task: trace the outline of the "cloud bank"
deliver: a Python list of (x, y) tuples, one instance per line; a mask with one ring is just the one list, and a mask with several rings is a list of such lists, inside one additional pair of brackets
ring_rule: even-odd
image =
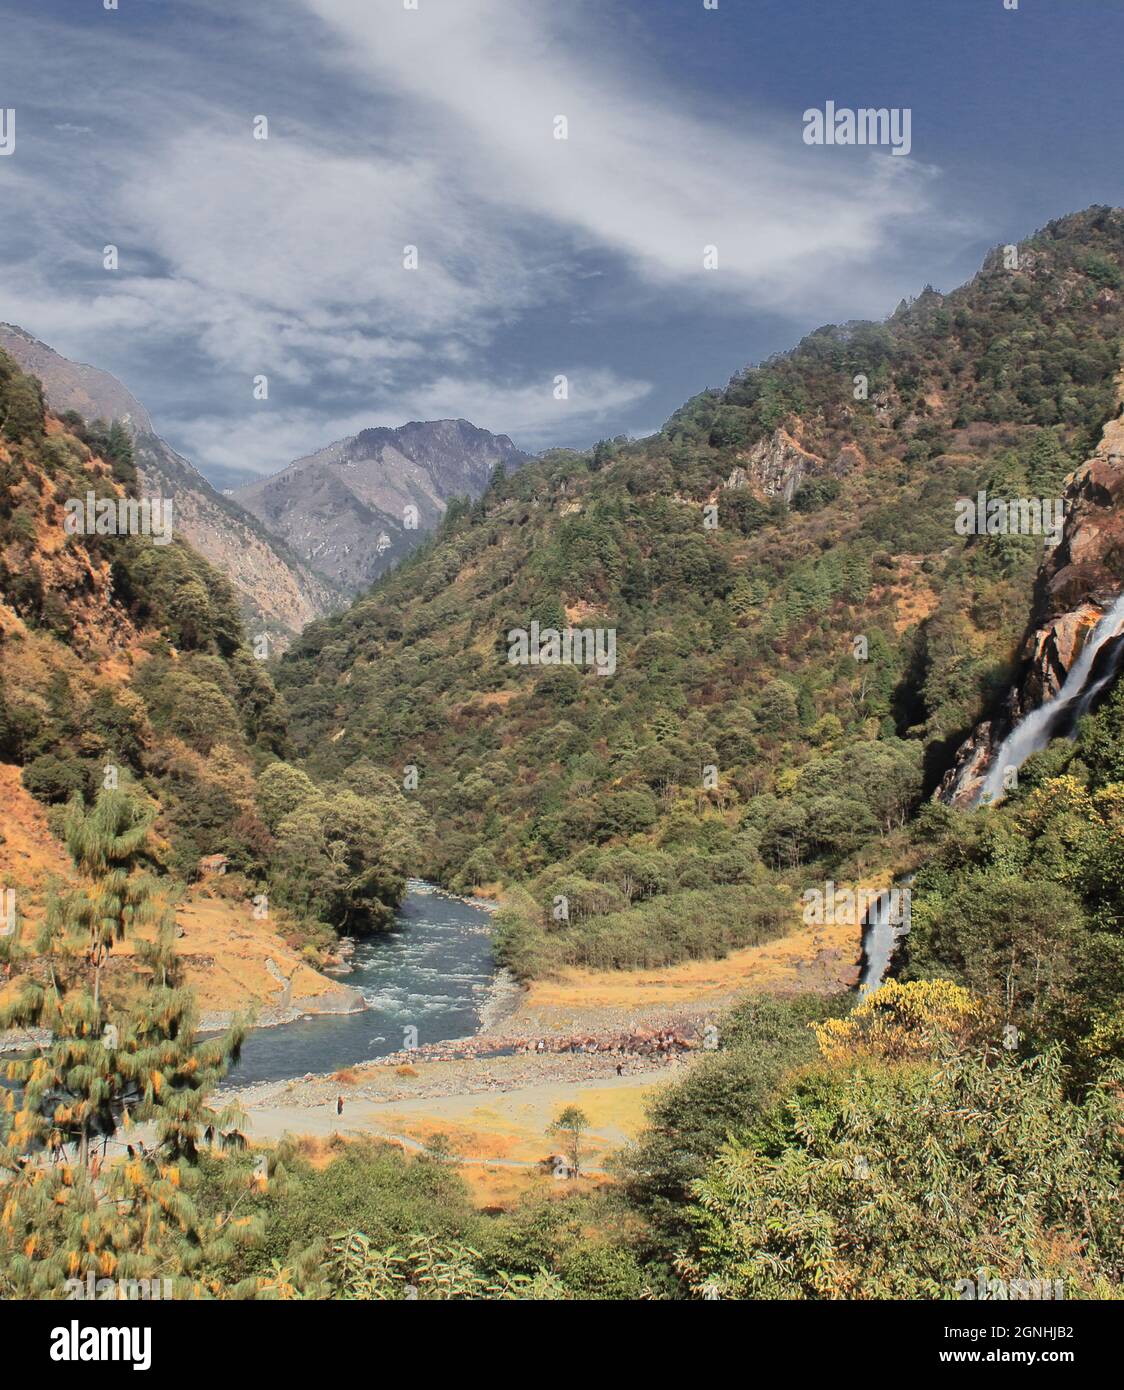
[[(887, 255), (900, 222), (928, 213), (931, 171), (879, 154), (835, 162), (800, 142), (797, 114), (709, 109), (699, 93), (679, 90), (625, 42), (590, 44), (600, 8), (584, 0), (562, 8), (545, 0), (428, 0), (409, 11), (397, 0), (286, 0), (249, 19), (205, 0), (191, 0), (160, 26), (69, 25), (50, 18), (9, 22), (13, 69), (48, 78), (18, 91), (20, 147), (0, 164), (0, 196), (12, 234), (0, 275), (0, 317), (19, 323), (63, 352), (121, 374), (176, 445), (198, 462), (269, 471), (353, 428), (460, 415), (533, 449), (619, 431), (651, 385), (602, 340), (591, 305), (632, 315), (642, 336), (647, 312), (671, 304), (698, 315), (853, 308), (857, 293), (888, 295)], [(553, 379), (565, 372), (575, 385), (568, 403), (554, 400)], [(252, 401), (252, 379), (269, 376), (269, 402)], [(103, 269), (103, 248), (118, 247), (119, 269)], [(254, 139), (255, 116), (269, 117), (268, 139)]]

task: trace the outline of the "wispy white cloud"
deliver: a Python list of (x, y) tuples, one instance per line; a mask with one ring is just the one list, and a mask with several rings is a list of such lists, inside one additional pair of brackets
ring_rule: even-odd
[[(212, 362), (248, 376), (263, 369), (300, 382), (326, 371), (344, 374), (420, 356), (440, 334), (461, 352), (465, 343), (483, 344), (497, 327), (532, 301), (533, 269), (501, 227), (481, 226), (466, 212), (464, 192), (418, 161), (340, 155), (312, 138), (275, 134), (260, 143), (213, 125), (173, 139), (117, 182), (94, 228), (74, 226), (72, 206), (47, 178), (10, 181), (8, 209), (39, 229), (20, 274), (4, 287), (9, 318), (26, 311), (48, 330), (64, 327), (71, 338), (110, 328), (165, 337), (188, 332)], [(106, 273), (101, 264), (103, 241), (118, 247), (119, 270)], [(406, 269), (405, 247), (418, 246), (417, 269)]]
[[(926, 210), (932, 172), (913, 162), (877, 156), (846, 160), (803, 144), (799, 110), (784, 121), (753, 108), (752, 95), (744, 110), (701, 115), (658, 73), (646, 71), (635, 53), (590, 48), (594, 9), (589, 0), (514, 5), (508, 0), (426, 0), (414, 11), (387, 0), (302, 0), (343, 44), (336, 56), (380, 91), (392, 90), (446, 115), (441, 134), (448, 157), (473, 163), (483, 196), (527, 214), (532, 212), (627, 258), (633, 270), (661, 285), (700, 286), (712, 274), (724, 293), (762, 306), (788, 308), (834, 296), (840, 271), (864, 266), (872, 274), (898, 222)], [(719, 272), (703, 271), (703, 251), (716, 246)], [(555, 139), (555, 120), (566, 118), (568, 138)]]
[[(310, 135), (287, 135), (275, 129), (268, 140), (257, 141), (218, 131), (192, 131), (163, 152), (160, 171), (141, 170), (121, 188), (121, 202), (143, 243), (174, 267), (176, 276), (205, 291), (215, 310), (204, 325), (202, 346), (214, 359), (244, 372), (265, 365), (298, 381), (313, 369), (351, 370), (420, 354), (421, 344), (440, 334), (480, 343), (507, 317), (530, 303), (533, 275), (502, 228), (481, 225), (466, 210), (466, 195), (455, 180), (421, 160), (340, 153)], [(416, 268), (406, 268), (406, 247), (418, 247)]]
[[(801, 143), (799, 115), (707, 109), (625, 49), (589, 45), (592, 0), (423, 0), (416, 12), (393, 0), (283, 0), (250, 21), (219, 0), (189, 0), (141, 38), (122, 25), (80, 26), (26, 19), (5, 32), (13, 67), (37, 74), (26, 90), (17, 156), (0, 161), (0, 201), (10, 229), (0, 267), (0, 318), (20, 323), (68, 355), (116, 370), (150, 409), (156, 422), (194, 461), (266, 470), (365, 425), (461, 415), (533, 448), (619, 430), (652, 389), (625, 353), (603, 349), (598, 317), (615, 296), (643, 333), (644, 305), (675, 301), (702, 314), (763, 309), (845, 316), (859, 301), (892, 303), (901, 289), (889, 266), (895, 226), (928, 210), (931, 176), (908, 161), (875, 156), (836, 160)], [(575, 363), (570, 401), (552, 399), (557, 356)], [(265, 410), (251, 402), (250, 380), (268, 374), (272, 397)], [(119, 246), (120, 270), (101, 269), (102, 245)], [(270, 114), (270, 139), (252, 139), (253, 115)], [(702, 269), (706, 245), (718, 247), (718, 272)], [(404, 246), (418, 247), (419, 269), (403, 268)], [(568, 118), (569, 140), (553, 139), (555, 116)], [(551, 342), (552, 324), (568, 334), (564, 348)]]

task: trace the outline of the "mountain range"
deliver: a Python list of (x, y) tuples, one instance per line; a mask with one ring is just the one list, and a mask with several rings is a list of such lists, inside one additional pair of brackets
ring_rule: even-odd
[[(177, 970), (216, 1023), (252, 1004), (264, 1022), (356, 1007), (361, 995), (325, 975), (349, 969), (347, 939), (389, 928), (410, 876), (501, 899), (489, 932), (495, 957), (523, 984), (464, 1049), (445, 1041), (325, 1075), (242, 1092), (252, 1119), (283, 1102), (323, 1116), (379, 1082), (415, 1102), (421, 1158), (356, 1143), (314, 1168), (295, 1145), (259, 1190), (239, 1140), (187, 1184), (213, 1207), (253, 1194), (251, 1235), (214, 1256), (212, 1290), (271, 1295), (279, 1285), (318, 1297), (353, 1295), (357, 1258), (400, 1269), (396, 1241), (418, 1229), (416, 1292), (439, 1259), (468, 1298), (517, 1273), (527, 1297), (950, 1298), (962, 1282), (966, 1220), (990, 1268), (1044, 1276), (1062, 1294), (1101, 1300), (1120, 1291), (1120, 1069), (1124, 1051), (1124, 633), (1097, 648), (1096, 632), (1124, 603), (1124, 210), (1097, 206), (1050, 224), (946, 295), (929, 288), (883, 322), (825, 325), (782, 354), (688, 400), (654, 437), (509, 461), (459, 421), (372, 432), (304, 462), (284, 487), (332, 493), (348, 513), (400, 455), (417, 471), (371, 517), (428, 494), (435, 531), (344, 608), (309, 622), (277, 661), (248, 643), (232, 582), (185, 539), (68, 528), (68, 500), (88, 494), (125, 508), (140, 484), (182, 487), (132, 399), (41, 357), (33, 377), (0, 350), (0, 780), (7, 802), (0, 866), (19, 913), (18, 931), (0, 931), (3, 1018), (42, 1027), (43, 1060), (109, 1088), (138, 1065), (100, 1021), (121, 1019), (127, 1048), (151, 1036), (146, 923), (91, 964), (90, 902), (126, 912), (117, 868), (132, 842), (176, 912)], [(452, 1206), (462, 1180), (429, 1100), (428, 1058), (440, 1059), (440, 1100), (489, 1092), (489, 1133), (506, 1156), (517, 1134), (542, 1181), (475, 1214)], [(650, 1122), (612, 1165), (613, 1181), (563, 1192), (550, 1172), (561, 1142), (577, 1157), (593, 1096), (611, 1087), (612, 1104), (649, 1105)], [(1014, 722), (1041, 708), (1095, 658), (1077, 726), (1035, 747), (997, 805), (966, 795)], [(1065, 502), (1062, 533), (958, 526), (982, 493), (1011, 511)], [(911, 903), (907, 934), (870, 954), (886, 916), (852, 909), (889, 885)], [(28, 1230), (60, 1244), (34, 1199), (0, 1263), (7, 1293), (26, 1268)], [(178, 1124), (200, 1081), (160, 1053), (159, 1088)], [(552, 1151), (544, 1164), (524, 1104), (533, 1068)], [(880, 989), (855, 993), (860, 956), (891, 972)], [(473, 506), (437, 497), (469, 479), (479, 495)], [(51, 1019), (61, 979), (73, 1035)], [(44, 406), (42, 381), (71, 402), (60, 416)], [(351, 1229), (346, 1266), (324, 1233)], [(444, 438), (454, 461), (443, 472), (426, 449)], [(51, 1202), (52, 1220), (71, 1220), (71, 1196)], [(340, 582), (362, 583), (339, 552)]]
[[(348, 610), (305, 630), (277, 672), (297, 747), (322, 775), (337, 775), (356, 757), (419, 768), (419, 796), (441, 833), (429, 871), (465, 888), (520, 879), (529, 894), (500, 950), (511, 968), (532, 976), (564, 965), (649, 966), (733, 944), (772, 908), (767, 885), (800, 873), (854, 875), (888, 854), (887, 842), (938, 787), (962, 745), (1024, 679), (1026, 635), (1047, 622), (1079, 637), (1123, 577), (1114, 508), (1119, 449), (1103, 426), (1116, 418), (1124, 305), (1124, 212), (1097, 207), (1053, 223), (1019, 245), (1016, 269), (997, 247), (971, 282), (945, 295), (929, 288), (884, 322), (824, 326), (786, 353), (688, 401), (655, 437), (585, 453), (548, 452), (489, 490), (483, 505), (445, 530), (421, 563), (407, 561)], [(1072, 498), (1073, 522), (1053, 557), (1040, 536), (958, 534), (957, 501), (983, 490), (998, 498)], [(511, 634), (533, 629), (614, 633), (616, 673), (511, 659)], [(572, 902), (569, 929), (553, 926), (549, 906), (560, 892)], [(1081, 644), (1070, 639), (1058, 653), (1054, 687)]]
[(461, 419), (409, 423), (396, 429), (372, 427), (295, 461), (278, 473), (235, 489), (232, 496), (274, 535), (283, 539), (302, 561), (327, 577), (345, 593), (356, 594), (408, 553), (440, 521), (451, 497), (479, 498), (498, 465), (512, 472), (528, 460), (506, 435), (495, 435)]
[(58, 416), (72, 412), (86, 421), (121, 422), (129, 432), (142, 487), (149, 493), (174, 497), (176, 525), (195, 548), (228, 576), (239, 598), (243, 617), (254, 633), (265, 631), (283, 648), (309, 621), (326, 615), (409, 552), (440, 520), (451, 497), (479, 498), (497, 464), (516, 469), (528, 458), (505, 436), (495, 436), (462, 420), (408, 423), (398, 429), (372, 428), (293, 462), (277, 473), (222, 493), (157, 433), (147, 410), (117, 378), (99, 368), (70, 361), (19, 327), (0, 323), (0, 348), (43, 383), (47, 404)]

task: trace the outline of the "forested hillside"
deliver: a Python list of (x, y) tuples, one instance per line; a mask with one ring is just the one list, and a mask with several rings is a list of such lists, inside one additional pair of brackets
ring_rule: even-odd
[[(958, 496), (1061, 496), (1065, 476), (1092, 448), (1117, 398), (1124, 215), (1095, 209), (1055, 225), (945, 299), (929, 292), (882, 325), (820, 330), (787, 355), (693, 400), (653, 439), (543, 457), (449, 514), (438, 536), (343, 615), (312, 627), (271, 676), (244, 639), (230, 587), (180, 539), (66, 533), (66, 502), (137, 494), (129, 435), (45, 414), (39, 385), (0, 353), (0, 735), (4, 760), (40, 802), (72, 861), (36, 931), (0, 934), (0, 1025), (40, 1028), (44, 1046), (11, 1059), (0, 1125), (0, 1293), (62, 1298), (68, 1276), (169, 1277), (176, 1297), (397, 1299), (873, 1298), (1115, 1298), (1124, 1274), (1119, 1208), (1121, 1055), (1124, 1051), (1124, 689), (1112, 690), (1075, 731), (1027, 760), (1002, 804), (966, 811), (930, 799), (959, 742), (1008, 685), (1041, 573), (1043, 537), (960, 536), (953, 525)], [(318, 963), (339, 934), (386, 926), (407, 874), (426, 869), (461, 887), (502, 881), (499, 956), (526, 979), (576, 965), (625, 969), (717, 955), (791, 931), (805, 886), (913, 870), (912, 929), (889, 982), (872, 995), (744, 993), (649, 1093), (649, 1125), (597, 1180), (543, 1181), (483, 1210), (443, 1132), (413, 1156), (375, 1139), (296, 1140), (246, 1153), (238, 1112), (213, 1098), (242, 1030), (202, 1042), (168, 897), (204, 853), (228, 856), (227, 891), (266, 898), (305, 959)], [(612, 668), (511, 664), (512, 634), (532, 624), (614, 631)], [(156, 1143), (102, 1164), (126, 1117), (155, 1129)], [(116, 987), (107, 957), (129, 938), (131, 990)], [(571, 1104), (552, 1125), (576, 1145), (590, 1118)], [(470, 1086), (498, 1102), (482, 1056)], [(549, 1051), (502, 1058), (528, 1067), (559, 1059)], [(427, 1065), (392, 1069), (405, 1088)], [(354, 1070), (323, 1079), (352, 1093)]]
[(40, 383), (0, 352), (0, 761), (19, 766), (23, 786), (52, 810), (54, 829), (61, 831), (64, 805), (76, 797), (92, 804), (103, 789), (130, 788), (154, 811), (153, 865), (182, 882), (191, 879), (202, 855), (226, 855), (233, 875), (230, 891), (263, 892), (289, 912), (294, 941), (316, 952), (333, 944), (335, 930), (360, 931), (385, 924), (402, 891), (421, 808), (407, 803), (390, 781), (361, 762), (333, 785), (317, 786), (279, 760), (288, 748), (284, 710), (263, 661), (246, 639), (229, 581), (178, 536), (173, 510), (169, 536), (68, 532), (67, 503), (138, 498), (138, 480), (129, 433), (118, 425), (102, 431), (45, 413)]
[[(1016, 248), (997, 248), (971, 283), (945, 296), (928, 289), (885, 322), (823, 327), (778, 357), (692, 399), (650, 440), (604, 442), (587, 455), (552, 451), (508, 479), (500, 472), (478, 505), (447, 517), (439, 535), (344, 614), (310, 626), (278, 669), (296, 751), (319, 776), (337, 776), (363, 757), (399, 781), (417, 767), (417, 797), (438, 829), (428, 846), (428, 869), (452, 885), (517, 884), (501, 933), (503, 959), (524, 976), (569, 963), (629, 967), (716, 953), (779, 932), (803, 883), (899, 867), (913, 856), (904, 827), (946, 770), (957, 745), (1009, 682), (1045, 545), (1042, 536), (961, 536), (955, 526), (957, 498), (1060, 497), (1064, 477), (1086, 456), (1112, 408), (1120, 357), (1124, 214), (1096, 207), (1054, 223)], [(510, 663), (509, 634), (536, 621), (543, 627), (614, 630), (615, 670)]]
[(15, 325), (0, 323), (0, 349), (42, 384), (47, 406), (77, 431), (108, 430), (110, 421), (127, 436), (142, 489), (175, 497), (179, 535), (224, 574), (234, 590), (240, 611), (254, 634), (264, 631), (284, 643), (314, 616), (328, 613), (340, 598), (328, 581), (302, 564), (281, 539), (266, 532), (257, 520), (230, 498), (217, 491), (194, 466), (157, 434), (147, 410), (118, 379), (99, 369), (70, 361)]

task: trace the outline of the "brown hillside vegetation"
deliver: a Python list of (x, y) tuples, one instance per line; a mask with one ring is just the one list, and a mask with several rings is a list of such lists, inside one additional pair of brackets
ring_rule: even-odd
[[(180, 952), (185, 961), (187, 980), (196, 993), (204, 1023), (216, 1024), (220, 1017), (253, 1010), (259, 1023), (277, 1022), (306, 1013), (342, 1011), (356, 1006), (355, 993), (313, 969), (281, 937), (282, 921), (255, 920), (250, 901), (220, 896), (205, 883), (190, 887), (176, 907)], [(0, 763), (0, 791), (6, 810), (0, 838), (0, 886), (16, 889), (17, 916), (23, 941), (32, 939), (44, 916), (51, 882), (72, 886), (74, 871), (64, 848), (51, 832), (45, 810), (22, 786), (17, 767)], [(128, 940), (115, 947), (108, 974), (115, 987), (128, 994), (135, 945)], [(18, 975), (5, 984), (5, 995), (18, 986)]]

